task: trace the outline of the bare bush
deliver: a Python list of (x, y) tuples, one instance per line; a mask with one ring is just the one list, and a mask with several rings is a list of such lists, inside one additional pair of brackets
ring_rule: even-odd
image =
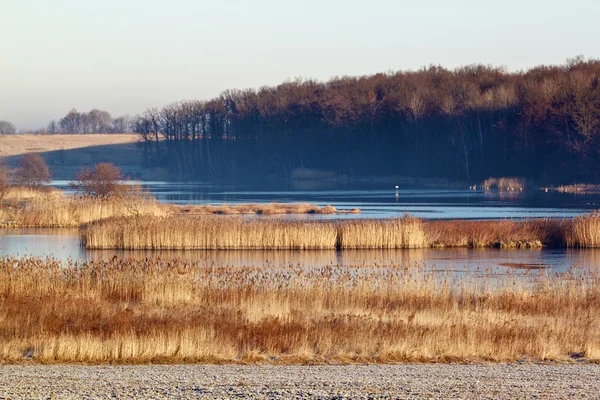
[(29, 153), (24, 155), (20, 161), (19, 166), (16, 172), (16, 181), (20, 184), (31, 187), (36, 187), (51, 181), (51, 175), (48, 166), (39, 154)]
[(70, 184), (72, 188), (86, 196), (97, 198), (107, 198), (113, 196), (123, 196), (132, 190), (137, 192), (136, 188), (129, 189), (123, 182), (123, 177), (120, 168), (109, 162), (104, 162), (95, 165), (92, 169), (86, 168), (82, 168), (76, 175), (76, 180)]

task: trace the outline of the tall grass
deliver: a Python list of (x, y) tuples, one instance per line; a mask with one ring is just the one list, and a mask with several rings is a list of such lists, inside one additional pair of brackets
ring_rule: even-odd
[(160, 362), (205, 362), (332, 363), (419, 361), (513, 361), (521, 359), (566, 361), (577, 355), (592, 361), (600, 361), (600, 280), (596, 274), (572, 271), (564, 275), (532, 273), (526, 277), (509, 276), (500, 281), (493, 277), (479, 278), (441, 274), (422, 268), (385, 267), (375, 268), (324, 267), (250, 268), (210, 267), (177, 260), (120, 260), (65, 264), (49, 259), (1, 259), (0, 264), (0, 361), (17, 362), (26, 359), (42, 362), (100, 362), (133, 363)]
[(516, 177), (501, 177), (499, 178), (491, 177), (483, 181), (483, 189), (497, 189), (501, 191), (520, 191), (524, 189), (526, 182), (524, 178)]
[(340, 249), (369, 249), (422, 248), (428, 246), (428, 241), (421, 220), (407, 216), (403, 218), (383, 220), (362, 220), (346, 221), (336, 224)]
[(562, 246), (564, 242), (564, 232), (569, 229), (570, 221), (564, 220), (536, 219), (538, 220), (516, 221), (506, 220), (484, 221), (451, 220), (445, 221), (428, 221), (425, 225), (425, 230), (429, 245), (433, 247), (469, 247), (473, 248), (486, 247), (513, 248), (532, 248), (545, 246)]
[(82, 238), (87, 248), (92, 249), (318, 249), (380, 249), (446, 247), (538, 248), (543, 246), (558, 247), (600, 247), (600, 214), (592, 214), (572, 220), (559, 220), (543, 219), (523, 221), (468, 221), (464, 220), (448, 221), (424, 221), (410, 217), (383, 220), (365, 219), (361, 220), (293, 221), (278, 219), (263, 220), (234, 217), (169, 216), (162, 218), (146, 217), (134, 219), (108, 219), (89, 224), (82, 232)]
[(205, 217), (171, 216), (166, 218), (116, 219), (105, 220), (90, 224), (84, 231), (84, 239), (86, 247), (92, 249), (114, 248), (127, 249), (293, 249), (334, 249), (336, 245), (336, 231), (334, 225), (319, 222), (246, 219), (231, 217)]
[(266, 215), (289, 214), (331, 214), (360, 213), (359, 209), (345, 210), (339, 210), (329, 205), (322, 207), (309, 204), (281, 204), (277, 203), (263, 204), (253, 204), (186, 206), (180, 206), (169, 204), (162, 204), (140, 188), (128, 185), (126, 190), (119, 191), (119, 195), (106, 198), (95, 198), (87, 196), (70, 196), (57, 189), (46, 187), (37, 188), (17, 187), (10, 187), (4, 199), (0, 199), (0, 226), (21, 227), (78, 227), (90, 222), (115, 217), (140, 216), (195, 215), (210, 215), (251, 214)]
[(114, 217), (138, 216), (140, 215), (163, 216), (167, 214), (166, 209), (153, 199), (134, 199), (130, 198), (120, 199), (110, 199), (102, 200), (83, 197), (63, 196), (57, 196), (48, 198), (37, 198), (30, 201), (16, 211), (13, 220), (13, 225), (20, 227), (78, 227), (89, 222)]
[(165, 218), (109, 219), (92, 223), (82, 231), (82, 237), (86, 247), (90, 249), (276, 249), (320, 249), (417, 248), (427, 245), (421, 221), (410, 217), (387, 220), (334, 221), (297, 221), (212, 217), (169, 216)]
[(600, 193), (600, 185), (594, 184), (574, 184), (570, 185), (563, 185), (556, 187), (544, 188), (561, 193), (578, 194), (585, 194)]
[(586, 215), (574, 218), (566, 234), (566, 242), (569, 247), (590, 248), (600, 247), (600, 212), (596, 211)]

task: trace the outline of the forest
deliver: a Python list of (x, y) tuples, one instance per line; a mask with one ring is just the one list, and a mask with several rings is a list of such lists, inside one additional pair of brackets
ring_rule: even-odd
[(147, 158), (155, 165), (166, 166), (179, 173), (193, 177), (289, 177), (299, 168), (307, 168), (350, 176), (404, 176), (424, 178), (431, 177), (473, 181), (492, 176), (515, 175), (542, 182), (599, 181), (600, 160), (600, 60), (586, 60), (578, 56), (562, 65), (538, 66), (525, 71), (509, 72), (505, 68), (481, 65), (470, 65), (451, 70), (440, 66), (431, 66), (415, 71), (401, 71), (354, 77), (350, 76), (336, 77), (324, 82), (308, 79), (299, 79), (257, 89), (229, 90), (210, 100), (181, 101), (159, 109), (150, 108), (132, 120), (132, 129), (144, 138)]

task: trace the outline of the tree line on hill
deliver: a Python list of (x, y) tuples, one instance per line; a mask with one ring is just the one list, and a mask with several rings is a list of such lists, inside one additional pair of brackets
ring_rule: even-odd
[(49, 134), (79, 134), (102, 133), (122, 133), (131, 132), (131, 118), (128, 116), (122, 116), (113, 118), (109, 112), (97, 109), (93, 109), (87, 112), (79, 112), (74, 108), (62, 118), (57, 121), (51, 121), (48, 126), (47, 130)]
[[(127, 115), (113, 118), (109, 112), (97, 109), (93, 109), (87, 112), (79, 112), (74, 108), (62, 118), (50, 122), (47, 127), (33, 130), (19, 130), (18, 133), (37, 134), (83, 134), (106, 133), (125, 133), (132, 132), (131, 127), (131, 118)], [(5, 134), (17, 134), (17, 129), (13, 123), (1, 120), (0, 123), (0, 135)]]
[(144, 138), (149, 156), (155, 164), (164, 165), (191, 176), (287, 176), (300, 167), (320, 169), (348, 175), (396, 175), (473, 180), (502, 175), (518, 175), (543, 181), (598, 180), (600, 167), (600, 60), (586, 60), (580, 57), (561, 65), (536, 67), (526, 71), (509, 72), (503, 68), (479, 65), (466, 66), (452, 70), (434, 65), (417, 71), (403, 71), (355, 77), (337, 77), (325, 82), (299, 79), (257, 89), (229, 90), (208, 101), (181, 101), (159, 109), (151, 108), (132, 120), (132, 129)]

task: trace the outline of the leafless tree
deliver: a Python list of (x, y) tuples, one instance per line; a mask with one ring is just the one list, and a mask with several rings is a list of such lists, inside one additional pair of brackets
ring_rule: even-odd
[(28, 153), (22, 157), (19, 163), (19, 167), (16, 171), (16, 181), (20, 184), (31, 187), (35, 187), (40, 186), (51, 181), (51, 175), (48, 166), (40, 155), (35, 153)]
[(11, 122), (2, 120), (1, 122), (0, 120), (0, 134), (15, 134), (16, 132), (16, 128)]
[(125, 194), (127, 188), (122, 184), (123, 177), (120, 168), (111, 163), (105, 162), (94, 165), (93, 169), (83, 168), (77, 173), (75, 181), (71, 183), (71, 187), (83, 195), (98, 198), (107, 198), (113, 196), (121, 196)]

